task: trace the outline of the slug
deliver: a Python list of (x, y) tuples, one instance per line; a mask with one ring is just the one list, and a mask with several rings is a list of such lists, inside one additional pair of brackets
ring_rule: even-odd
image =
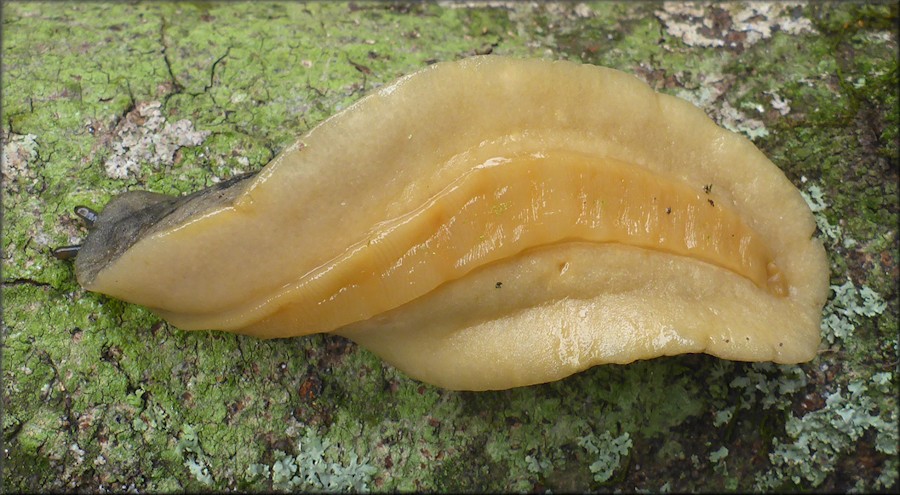
[(352, 339), (416, 379), (451, 389), (502, 389), (557, 380), (600, 363), (623, 363), (665, 355), (703, 352), (731, 360), (795, 363), (813, 359), (819, 343), (821, 314), (828, 288), (828, 262), (809, 207), (784, 174), (747, 139), (716, 126), (702, 111), (681, 99), (657, 93), (633, 76), (611, 69), (568, 62), (483, 56), (435, 64), (381, 88), (318, 125), (259, 171), (180, 198), (136, 190), (116, 196), (98, 215), (87, 214), (93, 226), (74, 260), (78, 282), (86, 289), (145, 306), (183, 330), (214, 329), (273, 339), (329, 331)]

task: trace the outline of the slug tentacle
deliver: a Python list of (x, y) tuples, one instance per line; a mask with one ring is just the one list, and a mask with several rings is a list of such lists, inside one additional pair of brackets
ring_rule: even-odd
[[(83, 246), (79, 244), (75, 245), (64, 246), (55, 248), (50, 251), (51, 256), (59, 260), (74, 260), (77, 256)], [(84, 206), (76, 206), (73, 210), (76, 215), (82, 219), (88, 229), (92, 229), (98, 218), (99, 214), (91, 208)]]
[(83, 245), (69, 245), (55, 248), (51, 250), (51, 255), (55, 258), (59, 260), (71, 260), (75, 259), (78, 253), (81, 249)]
[(704, 352), (729, 359), (794, 363), (812, 359), (819, 342), (821, 311), (828, 289), (828, 263), (807, 204), (783, 173), (746, 139), (716, 126), (702, 111), (677, 98), (656, 93), (638, 79), (614, 70), (580, 64), (488, 56), (436, 64), (378, 90), (314, 128), (255, 175), (241, 176), (180, 198), (134, 190), (114, 198), (98, 216), (87, 208), (78, 213), (93, 227), (75, 261), (78, 280), (86, 288), (146, 306), (182, 329), (217, 329), (272, 339), (330, 331), (352, 338), (416, 378), (450, 388), (480, 390), (512, 387), (557, 379), (594, 365), (689, 352)]
[(99, 216), (97, 212), (90, 208), (86, 206), (76, 206), (74, 209), (74, 213), (81, 218), (89, 229), (92, 228), (97, 221)]

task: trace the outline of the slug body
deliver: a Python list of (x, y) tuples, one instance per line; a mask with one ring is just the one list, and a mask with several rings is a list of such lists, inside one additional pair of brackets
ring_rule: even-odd
[(105, 207), (76, 259), (76, 275), (85, 288), (146, 306), (184, 330), (217, 329), (268, 338), (332, 331), (356, 340), (415, 378), (454, 389), (499, 389), (555, 380), (597, 364), (701, 351), (729, 359), (798, 362), (812, 359), (818, 346), (820, 315), (827, 294), (828, 270), (824, 249), (812, 236), (816, 223), (801, 196), (780, 170), (744, 138), (716, 126), (703, 112), (678, 98), (657, 94), (633, 76), (594, 66), (490, 56), (437, 64), (387, 86), (320, 124), (254, 176), (238, 178), (179, 199), (145, 192), (124, 193)]

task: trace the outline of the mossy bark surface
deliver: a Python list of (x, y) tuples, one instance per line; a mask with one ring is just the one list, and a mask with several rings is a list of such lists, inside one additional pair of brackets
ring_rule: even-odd
[[(352, 2), (272, 3), (7, 3), (3, 5), (2, 60), (2, 345), (3, 408), (2, 489), (8, 491), (87, 490), (319, 490), (540, 491), (897, 490), (898, 257), (897, 3), (844, 4), (760, 3), (749, 4), (456, 2), (421, 4)], [(334, 335), (267, 341), (221, 333), (179, 331), (138, 307), (80, 289), (70, 263), (50, 258), (50, 248), (78, 242), (86, 232), (71, 210), (81, 204), (99, 208), (114, 195), (135, 188), (180, 195), (261, 167), (299, 135), (371, 90), (434, 62), (486, 53), (574, 60), (633, 72), (659, 91), (690, 99), (723, 126), (749, 136), (809, 198), (831, 261), (833, 292), (826, 309), (819, 357), (802, 366), (738, 363), (695, 354), (619, 366), (600, 366), (558, 382), (497, 392), (450, 392), (411, 380), (356, 345)]]

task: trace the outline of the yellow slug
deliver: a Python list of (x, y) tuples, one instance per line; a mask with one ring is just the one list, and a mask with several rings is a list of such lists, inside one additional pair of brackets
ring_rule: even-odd
[(656, 93), (633, 76), (597, 66), (488, 56), (436, 64), (388, 85), (320, 124), (258, 172), (178, 199), (142, 191), (123, 193), (104, 207), (76, 258), (77, 279), (87, 289), (144, 305), (184, 330), (215, 329), (269, 338), (333, 332), (357, 341), (415, 378), (453, 389), (500, 389), (555, 380), (594, 365), (700, 351), (729, 359), (789, 363), (812, 359), (818, 346), (821, 311), (827, 293), (828, 263), (809, 208), (785, 175), (745, 138), (717, 127), (702, 111), (679, 99)]

